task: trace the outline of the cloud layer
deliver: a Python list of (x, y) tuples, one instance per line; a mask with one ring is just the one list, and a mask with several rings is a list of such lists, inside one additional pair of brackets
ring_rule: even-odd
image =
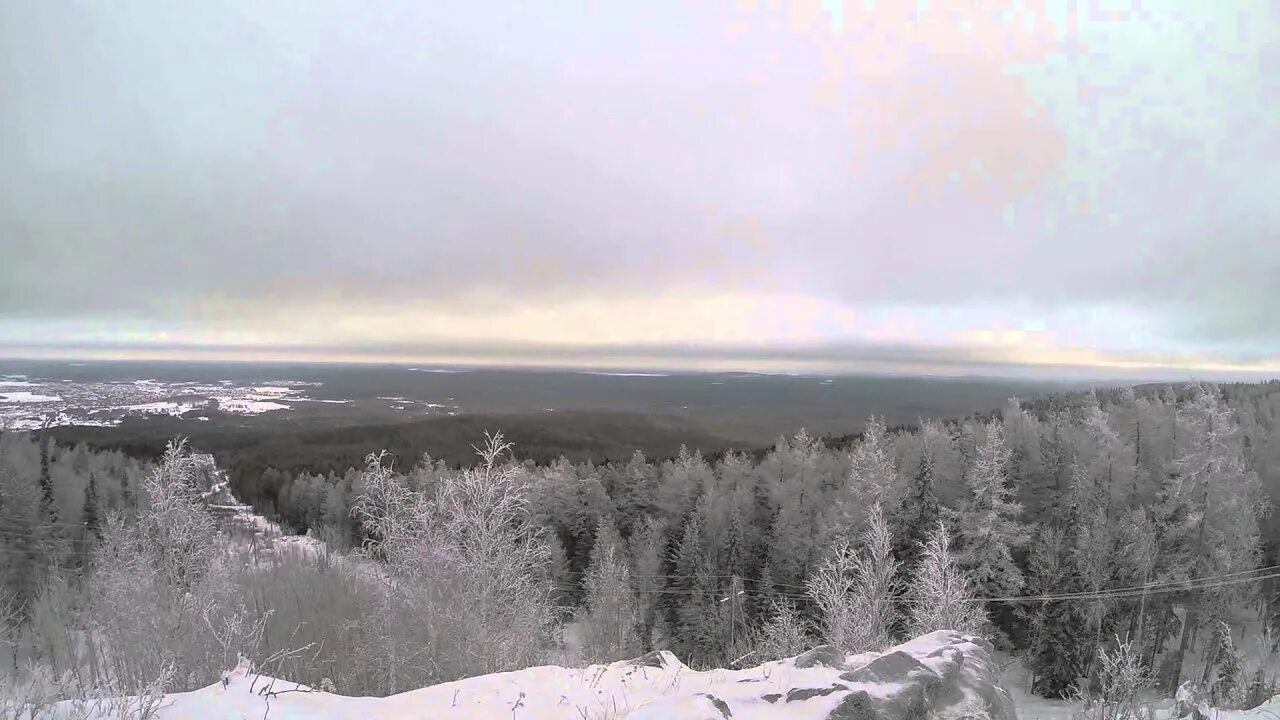
[(901, 347), (942, 362), (984, 354), (1030, 363), (1280, 366), (1280, 203), (1280, 84), (1280, 12), (1268, 1), (1180, 3), (1177, 12), (1097, 3), (929, 2), (652, 2), (629, 7), (585, 0), (537, 9), (526, 3), (384, 3), (377, 13), (348, 3), (203, 3), (194, 8), (142, 1), (106, 7), (35, 4), (0, 9), (0, 158), (0, 343), (18, 347), (506, 348), (513, 356), (569, 346), (602, 357), (629, 348), (699, 347), (763, 358), (838, 345), (840, 358)]

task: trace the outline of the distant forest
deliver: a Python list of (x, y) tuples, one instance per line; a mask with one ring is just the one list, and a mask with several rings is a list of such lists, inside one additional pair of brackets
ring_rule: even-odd
[[(468, 439), (484, 452), (477, 466), (410, 454), (372, 454), (347, 466), (362, 439), (331, 435), (336, 450), (318, 446), (310, 462), (336, 462), (329, 470), (290, 471), (307, 447), (264, 467), (263, 447), (240, 459), (234, 449), (219, 452), (241, 500), (263, 507), (290, 527), (379, 564), (396, 582), (382, 585), (362, 575), (295, 573), (278, 582), (253, 581), (265, 609), (276, 586), (287, 587), (312, 633), (339, 627), (328, 666), (291, 668), (300, 681), (330, 678), (344, 691), (380, 694), (538, 659), (515, 651), (537, 646), (547, 623), (573, 622), (582, 632), (586, 659), (608, 661), (666, 647), (694, 666), (712, 667), (797, 652), (825, 640), (853, 652), (880, 648), (906, 634), (948, 625), (985, 634), (1024, 659), (1039, 693), (1062, 697), (1105, 670), (1098, 661), (1120, 644), (1168, 690), (1190, 679), (1234, 701), (1274, 690), (1274, 678), (1247, 674), (1240, 664), (1242, 622), (1275, 655), (1278, 528), (1273, 509), (1280, 494), (1280, 381), (1262, 384), (1156, 386), (1013, 400), (994, 413), (888, 429), (873, 417), (859, 436), (820, 439), (801, 431), (754, 452), (674, 448), (670, 456), (598, 462), (560, 458), (512, 461), (504, 443)], [(0, 436), (0, 553), (7, 557), (0, 595), (12, 598), (20, 622), (33, 623), (44, 576), (92, 567), (105, 515), (150, 518), (151, 493), (137, 491), (147, 474), (185, 466), (172, 451), (157, 471), (121, 454), (42, 443), (29, 435)], [(458, 625), (497, 633), (481, 666), (456, 660), (461, 642), (421, 615), (423, 602)], [(434, 657), (429, 665), (406, 663), (401, 652)], [(367, 669), (341, 671), (358, 656)]]

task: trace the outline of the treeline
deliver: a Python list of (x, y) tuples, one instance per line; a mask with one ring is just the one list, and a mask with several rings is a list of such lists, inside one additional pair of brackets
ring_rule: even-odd
[[(1101, 658), (1120, 652), (1170, 689), (1190, 678), (1235, 704), (1269, 690), (1266, 676), (1244, 674), (1230, 627), (1245, 609), (1272, 624), (1274, 592), (1249, 572), (1274, 562), (1275, 549), (1262, 532), (1280, 485), (1280, 383), (1255, 385), (1162, 387), (1015, 401), (994, 415), (889, 429), (873, 419), (851, 445), (837, 448), (802, 431), (757, 454), (681, 452), (656, 462), (636, 452), (626, 462), (516, 462), (501, 439), (482, 445), (480, 463), (461, 469), (426, 456), (411, 466), (384, 453), (343, 474), (277, 474), (276, 509), (289, 523), (356, 550), (349, 561), (282, 559), (265, 567), (229, 560), (198, 501), (202, 484), (195, 461), (176, 448), (138, 484), (141, 468), (119, 455), (97, 456), (7, 435), (0, 446), (0, 510), (30, 531), (4, 539), (31, 560), (32, 574), (9, 581), (9, 643), (58, 672), (73, 669), (98, 685), (127, 678), (132, 688), (177, 666), (185, 672), (168, 686), (183, 690), (214, 679), (227, 655), (273, 658), (279, 675), (353, 694), (380, 694), (551, 659), (613, 660), (665, 647), (696, 667), (753, 664), (829, 641), (849, 653), (878, 649), (914, 633), (945, 626), (984, 633), (1025, 659), (1038, 692), (1059, 696), (1099, 678)], [(107, 515), (100, 545), (75, 553), (69, 518), (87, 528), (89, 509)], [(567, 622), (581, 646), (565, 648), (560, 629)], [(142, 653), (159, 636), (173, 647)]]
[[(1255, 385), (1151, 387), (1013, 401), (993, 415), (888, 430), (874, 420), (850, 447), (836, 447), (801, 432), (758, 454), (724, 453), (711, 460), (689, 449), (657, 463), (636, 452), (626, 463), (524, 463), (530, 486), (528, 511), (551, 540), (558, 602), (570, 607), (588, 606), (600, 537), (626, 570), (637, 602), (636, 648), (669, 647), (695, 664), (720, 665), (737, 658), (746, 629), (767, 623), (782, 601), (803, 620), (822, 623), (807, 584), (843, 541), (858, 546), (872, 505), (883, 507), (895, 560), (905, 574), (916, 567), (935, 523), (945, 522), (971, 589), (980, 597), (1002, 599), (987, 603), (992, 633), (1003, 645), (1025, 654), (1037, 691), (1059, 696), (1091, 672), (1098, 647), (1128, 637), (1163, 684), (1172, 688), (1191, 674), (1207, 681), (1221, 662), (1211, 644), (1219, 626), (1245, 598), (1270, 601), (1270, 583), (1250, 582), (1191, 591), (1177, 583), (1245, 571), (1276, 560), (1274, 537), (1263, 532), (1280, 486), (1280, 383)], [(364, 495), (364, 473), (351, 469), (341, 475), (269, 473), (280, 517), (298, 530), (314, 528), (357, 545), (365, 539), (349, 510)], [(454, 469), (429, 457), (399, 472), (405, 486), (428, 496)], [(1097, 595), (1111, 588), (1158, 587), (1151, 593), (1029, 604), (1010, 600), (1022, 595)], [(1185, 668), (1193, 642), (1204, 665)]]
[(575, 462), (625, 461), (637, 447), (656, 458), (675, 457), (682, 444), (714, 452), (743, 443), (729, 440), (737, 430), (710, 426), (692, 419), (651, 413), (596, 411), (557, 411), (532, 413), (475, 413), (402, 422), (324, 427), (260, 417), (249, 427), (222, 417), (207, 423), (168, 417), (131, 418), (118, 427), (57, 427), (42, 434), (61, 445), (119, 450), (138, 458), (155, 461), (162, 456), (169, 441), (177, 436), (187, 437), (192, 447), (216, 455), (219, 465), (228, 471), (237, 498), (274, 518), (282, 479), (300, 474), (338, 476), (363, 469), (365, 457), (372, 449), (386, 450), (401, 467), (411, 465), (426, 454), (455, 468), (474, 464), (476, 439), (498, 428), (518, 448), (521, 459), (544, 465), (564, 456)]
[(50, 443), (39, 443), (22, 433), (0, 433), (0, 605), (25, 608), (32, 602), (50, 568), (66, 569), (83, 567), (100, 538), (103, 521), (110, 514), (132, 515), (137, 507), (140, 484), (151, 466), (117, 451), (96, 451), (82, 445), (70, 448)]

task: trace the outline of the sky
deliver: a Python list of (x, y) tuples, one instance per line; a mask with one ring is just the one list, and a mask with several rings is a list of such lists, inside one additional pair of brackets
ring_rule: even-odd
[(1278, 0), (1065, 1), (931, 0), (692, 0), (515, 2), (125, 1), (116, 3), (14, 2), (0, 5), (0, 356), (353, 360), (851, 371), (1134, 374), (1155, 376), (1280, 375), (1280, 29)]

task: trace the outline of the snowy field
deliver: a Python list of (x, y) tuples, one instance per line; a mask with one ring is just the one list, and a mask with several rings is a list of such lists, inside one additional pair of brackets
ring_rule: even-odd
[[(345, 406), (354, 402), (348, 398), (314, 397), (324, 383), (287, 378), (274, 378), (264, 382), (222, 381), (183, 381), (147, 379), (78, 380), (36, 377), (23, 374), (0, 374), (0, 429), (21, 431), (60, 426), (82, 426), (109, 427), (118, 425), (128, 417), (169, 416), (207, 422), (214, 413), (246, 416), (328, 406)], [(457, 415), (461, 410), (452, 397), (427, 400), (396, 395), (376, 397), (376, 404), (407, 416)]]
[(243, 385), (228, 381), (213, 383), (181, 382), (163, 382), (152, 379), (127, 381), (81, 382), (66, 380), (34, 378), (23, 375), (0, 376), (0, 428), (12, 430), (32, 430), (47, 426), (75, 425), (108, 427), (120, 424), (126, 417), (154, 415), (183, 416), (207, 420), (210, 412), (250, 415), (290, 409), (295, 402), (311, 400), (303, 394), (312, 383), (285, 379), (270, 385)]

